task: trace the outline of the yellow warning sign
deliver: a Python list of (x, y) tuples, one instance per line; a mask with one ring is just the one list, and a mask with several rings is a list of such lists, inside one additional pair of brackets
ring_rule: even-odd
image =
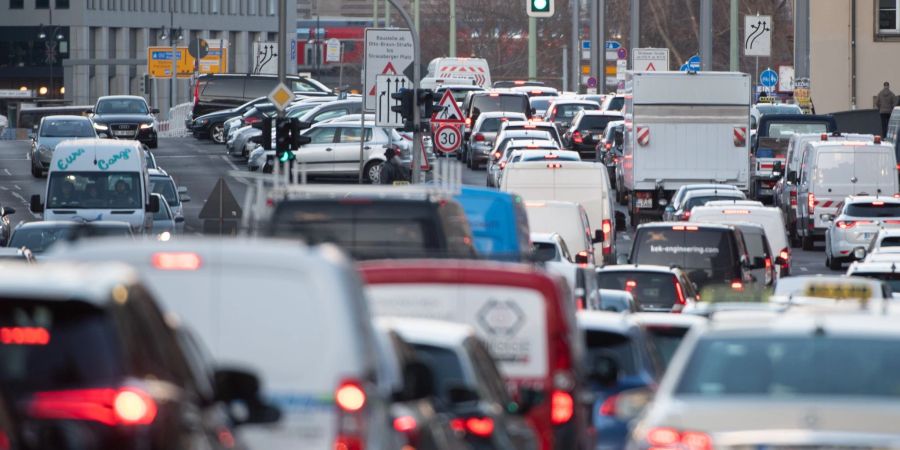
[[(172, 47), (155, 46), (147, 48), (147, 61), (148, 73), (151, 78), (168, 79), (172, 77)], [(199, 74), (216, 73), (226, 73), (228, 65), (228, 52), (227, 48), (210, 48), (208, 54), (200, 59), (198, 70)], [(196, 61), (189, 53), (187, 47), (176, 47), (175, 55), (177, 62), (176, 66), (177, 77), (186, 79), (194, 75)]]

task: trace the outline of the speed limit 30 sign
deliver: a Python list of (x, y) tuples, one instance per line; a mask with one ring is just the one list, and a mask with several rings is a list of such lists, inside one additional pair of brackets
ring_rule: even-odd
[(444, 124), (437, 128), (435, 135), (434, 144), (437, 150), (446, 153), (452, 153), (459, 149), (462, 139), (462, 135), (458, 126), (454, 125)]

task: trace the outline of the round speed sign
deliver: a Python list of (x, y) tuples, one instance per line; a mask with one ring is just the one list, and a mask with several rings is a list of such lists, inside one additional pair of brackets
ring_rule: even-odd
[(459, 149), (462, 139), (462, 134), (457, 126), (444, 124), (438, 127), (435, 135), (434, 144), (437, 149), (438, 150), (445, 153), (451, 153)]

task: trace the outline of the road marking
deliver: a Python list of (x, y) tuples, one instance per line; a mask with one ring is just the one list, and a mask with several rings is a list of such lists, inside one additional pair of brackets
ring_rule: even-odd
[(33, 218), (38, 218), (38, 217), (35, 213), (31, 211), (30, 206), (30, 202), (26, 200), (23, 196), (16, 192), (12, 192), (12, 195), (22, 201), (23, 205), (27, 207), (26, 209)]
[(12, 176), (12, 175), (7, 168), (4, 168), (3, 170), (7, 176)]
[(227, 163), (232, 169), (236, 171), (240, 171), (240, 170), (230, 159), (230, 157), (224, 155), (220, 155), (221, 159)]
[(8, 189), (8, 188), (4, 186), (0, 186), (0, 190), (1, 189), (5, 191), (9, 190)]
[(800, 270), (803, 272), (808, 272), (809, 269), (806, 267), (800, 267)]
[(25, 161), (29, 160), (29, 158), (0, 158), (0, 161)]
[(15, 185), (15, 184), (13, 185), (16, 190), (22, 190), (20, 186), (19, 185)]
[(628, 235), (622, 235), (622, 239), (626, 241), (630, 241), (631, 239), (632, 238)]

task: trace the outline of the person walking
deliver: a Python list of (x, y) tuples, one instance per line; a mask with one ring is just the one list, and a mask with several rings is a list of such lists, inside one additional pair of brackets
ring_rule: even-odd
[(883, 89), (878, 93), (876, 100), (876, 107), (881, 115), (882, 127), (882, 136), (886, 136), (889, 119), (894, 107), (897, 105), (897, 97), (890, 89), (889, 82), (885, 81), (883, 85)]
[(388, 147), (385, 152), (386, 161), (381, 166), (380, 183), (388, 185), (401, 184), (408, 184), (410, 180), (409, 171), (399, 162), (397, 157), (398, 151), (392, 147)]

